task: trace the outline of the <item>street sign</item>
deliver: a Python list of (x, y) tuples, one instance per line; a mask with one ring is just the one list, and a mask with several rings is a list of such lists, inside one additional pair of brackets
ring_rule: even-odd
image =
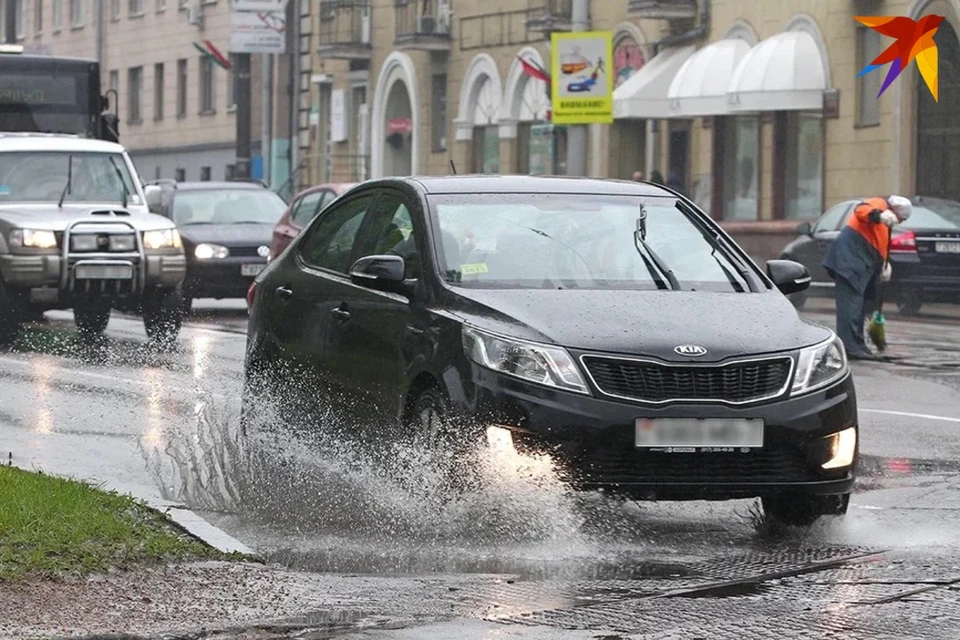
[(286, 8), (287, 0), (232, 0), (231, 9), (235, 11), (253, 11), (264, 12), (279, 11), (283, 12)]
[(285, 53), (286, 38), (285, 29), (286, 23), (284, 12), (267, 12), (239, 11), (233, 10), (231, 16), (230, 53), (256, 53), (279, 54)]
[(559, 125), (607, 124), (613, 123), (613, 92), (614, 88), (613, 63), (613, 33), (606, 31), (553, 33), (551, 37), (552, 66), (551, 81), (552, 122)]

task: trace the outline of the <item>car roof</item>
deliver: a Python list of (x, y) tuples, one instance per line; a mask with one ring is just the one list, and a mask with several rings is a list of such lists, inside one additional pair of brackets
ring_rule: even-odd
[(121, 144), (76, 135), (6, 132), (1, 132), (0, 137), (0, 151), (48, 151), (122, 153), (125, 149)]
[(232, 190), (237, 189), (260, 190), (269, 190), (261, 184), (255, 182), (237, 181), (194, 181), (192, 182), (178, 182), (176, 185), (176, 191), (205, 190)]
[(556, 193), (608, 195), (661, 196), (674, 196), (672, 192), (661, 186), (651, 183), (631, 181), (562, 176), (486, 175), (453, 175), (449, 176), (417, 176), (403, 179), (420, 185), (427, 194), (487, 193), (491, 194), (500, 193)]
[(360, 184), (356, 182), (344, 182), (340, 183), (325, 183), (312, 186), (303, 189), (296, 194), (296, 197), (327, 189), (332, 190), (338, 193), (342, 193)]

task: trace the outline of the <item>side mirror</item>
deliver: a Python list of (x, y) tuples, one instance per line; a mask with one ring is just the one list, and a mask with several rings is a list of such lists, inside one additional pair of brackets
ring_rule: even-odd
[(361, 258), (354, 263), (350, 270), (351, 281), (355, 284), (373, 289), (411, 297), (412, 289), (404, 277), (405, 265), (403, 258), (395, 255), (374, 255)]
[(803, 236), (808, 236), (812, 235), (812, 225), (808, 222), (803, 222), (798, 225), (797, 230), (798, 235)]
[(802, 292), (808, 288), (811, 282), (811, 277), (807, 268), (802, 264), (789, 260), (771, 260), (766, 263), (767, 274), (780, 291), (786, 295)]
[(154, 185), (148, 185), (144, 187), (144, 194), (147, 205), (150, 211), (156, 213), (162, 208), (163, 195), (161, 187)]

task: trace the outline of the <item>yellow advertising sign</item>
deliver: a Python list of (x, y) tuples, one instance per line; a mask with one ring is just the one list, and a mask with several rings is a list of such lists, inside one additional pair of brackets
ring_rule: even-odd
[(553, 123), (557, 125), (608, 124), (613, 122), (613, 100), (614, 78), (609, 71), (613, 58), (613, 34), (609, 30), (571, 33), (552, 33), (551, 38), (552, 62), (551, 84)]

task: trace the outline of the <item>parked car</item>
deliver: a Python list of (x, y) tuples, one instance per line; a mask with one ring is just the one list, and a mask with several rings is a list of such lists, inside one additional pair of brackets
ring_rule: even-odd
[(664, 187), (641, 183), (552, 177), (450, 176), (372, 180), (359, 186), (328, 207), (255, 280), (248, 294), (249, 318), (242, 423), (249, 438), (275, 398), (280, 404), (279, 422), (309, 427), (314, 410), (341, 412), (333, 422), (371, 447), (398, 437), (449, 452), (445, 461), (485, 438), (518, 450), (549, 452), (578, 489), (603, 488), (638, 499), (725, 499), (759, 497), (772, 518), (803, 525), (823, 515), (845, 513), (856, 473), (858, 428), (856, 394), (842, 344), (831, 330), (802, 318), (783, 294), (804, 290), (810, 278), (802, 264), (773, 260), (762, 271), (732, 238), (692, 203)]
[(73, 309), (76, 326), (84, 336), (99, 336), (107, 327), (112, 309), (141, 310), (147, 336), (162, 343), (176, 339), (181, 326), (180, 310), (181, 286), (185, 272), (185, 259), (180, 237), (170, 220), (150, 213), (148, 206), (160, 202), (161, 192), (155, 187), (144, 187), (126, 150), (120, 144), (68, 135), (29, 133), (0, 133), (0, 345), (15, 341), (22, 323), (52, 309)]
[(278, 222), (273, 231), (270, 253), (270, 258), (278, 256), (311, 220), (335, 199), (356, 185), (356, 183), (330, 183), (308, 188), (297, 194)]
[[(910, 219), (893, 228), (891, 252), (892, 278), (886, 286), (885, 298), (895, 302), (900, 312), (907, 315), (916, 314), (924, 303), (935, 302), (960, 303), (960, 202), (921, 196), (911, 198), (914, 208)], [(860, 198), (842, 201), (828, 210), (812, 225), (804, 222), (798, 226), (799, 237), (784, 248), (780, 258), (796, 261), (806, 266), (812, 277), (811, 290), (794, 295), (791, 300), (802, 309), (808, 295), (832, 295), (834, 283), (821, 264), (831, 245), (847, 222)]]
[(187, 258), (187, 266), (183, 297), (183, 311), (189, 312), (195, 298), (243, 298), (251, 282), (267, 263), (271, 231), (287, 205), (278, 195), (258, 182), (189, 182), (157, 181), (165, 188), (160, 212), (175, 223), (182, 236)]

